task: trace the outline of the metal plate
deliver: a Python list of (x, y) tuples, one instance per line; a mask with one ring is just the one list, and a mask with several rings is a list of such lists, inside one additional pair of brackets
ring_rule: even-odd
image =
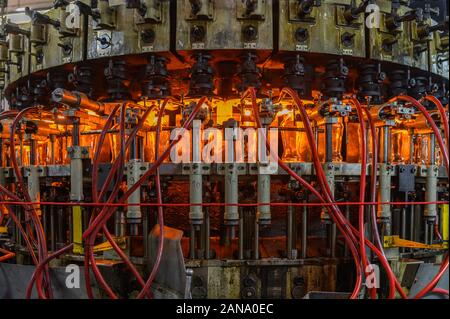
[[(417, 272), (414, 283), (412, 286), (408, 297), (411, 298), (417, 294), (421, 290), (432, 280), (439, 270), (440, 265), (430, 264), (421, 264)], [(441, 279), (435, 287), (440, 288), (447, 290), (449, 289), (449, 274), (448, 269), (444, 274)], [(441, 295), (435, 294), (428, 294), (422, 299), (445, 299), (445, 297)]]

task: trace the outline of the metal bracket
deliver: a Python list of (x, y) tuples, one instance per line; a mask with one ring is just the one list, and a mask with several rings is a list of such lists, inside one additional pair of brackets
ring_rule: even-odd
[(448, 249), (448, 243), (436, 244), (431, 244), (431, 245), (413, 241), (402, 239), (398, 236), (394, 235), (395, 236), (384, 236), (383, 243), (384, 248), (394, 248), (398, 247), (413, 248), (422, 249), (443, 250)]

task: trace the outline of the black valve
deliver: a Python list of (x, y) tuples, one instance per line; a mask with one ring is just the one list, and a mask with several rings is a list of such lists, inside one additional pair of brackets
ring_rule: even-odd
[(1, 26), (1, 33), (5, 35), (8, 34), (22, 35), (28, 37), (30, 36), (30, 31), (22, 29), (17, 25), (9, 22), (7, 22)]
[(321, 0), (298, 0), (297, 14), (299, 17), (303, 17), (309, 15), (311, 12), (314, 6), (318, 6), (317, 7), (321, 5)]
[(143, 43), (148, 44), (152, 43), (155, 41), (156, 35), (153, 29), (145, 29), (141, 31), (141, 40)]
[(344, 46), (349, 47), (353, 45), (354, 41), (355, 34), (353, 33), (346, 32), (341, 36), (341, 40)]
[(245, 0), (246, 11), (245, 14), (248, 15), (253, 12), (257, 9), (257, 0)]
[(55, 9), (59, 8), (63, 8), (67, 6), (69, 3), (69, 1), (65, 0), (54, 0), (53, 5), (53, 6)]
[(370, 2), (370, 0), (363, 0), (358, 7), (357, 5), (356, 7), (356, 1), (352, 0), (351, 6), (344, 12), (344, 16), (347, 21), (347, 22), (351, 22), (357, 19), (360, 14), (365, 12), (366, 9)]
[(418, 37), (422, 39), (427, 37), (429, 34), (437, 31), (448, 32), (449, 28), (448, 20), (448, 16), (447, 15), (445, 22), (431, 26), (427, 24), (422, 25), (418, 28), (417, 33)]
[(192, 26), (190, 34), (191, 36), (191, 41), (194, 42), (200, 42), (204, 40), (206, 34), (205, 29), (203, 26), (193, 25), (195, 26)]
[(387, 18), (385, 24), (386, 22), (386, 27), (390, 30), (394, 30), (399, 28), (400, 27), (402, 22), (413, 21), (413, 20), (422, 21), (424, 16), (423, 9), (419, 8), (414, 9), (407, 12), (402, 16), (399, 16), (397, 12), (400, 6), (400, 2), (398, 0), (396, 1), (392, 1), (391, 12), (391, 13)]
[(126, 8), (131, 9), (138, 9), (141, 5), (141, 0), (127, 0), (125, 1), (126, 5)]
[(89, 16), (89, 15), (96, 19), (96, 20), (100, 18), (100, 13), (96, 11), (94, 11), (92, 7), (86, 4), (81, 1), (75, 1), (74, 4), (77, 5), (80, 11), (80, 14)]
[(73, 49), (71, 44), (65, 43), (58, 43), (57, 45), (62, 49), (64, 54), (67, 55), (68, 55), (72, 52), (72, 48)]
[(189, 96), (193, 96), (212, 95), (214, 88), (214, 73), (212, 68), (209, 63), (211, 56), (207, 54), (202, 54), (200, 53), (195, 56), (196, 61), (191, 70), (191, 76), (189, 86)]
[(202, 6), (202, 1), (200, 0), (189, 0), (189, 1), (191, 5), (191, 11), (193, 15), (196, 15), (201, 10)]
[(142, 16), (143, 16), (146, 14), (147, 10), (147, 8), (145, 4), (140, 1), (142, 0), (126, 0), (126, 8), (131, 9), (136, 9), (138, 13)]
[(295, 32), (295, 39), (299, 42), (303, 42), (307, 40), (309, 36), (309, 34), (308, 29), (304, 28), (298, 28)]
[(244, 27), (242, 33), (243, 31), (243, 36), (245, 41), (247, 41), (247, 42), (256, 40), (258, 35), (258, 31), (257, 28), (251, 25), (247, 25), (249, 26)]
[(58, 29), (60, 26), (60, 22), (52, 19), (46, 15), (40, 13), (34, 10), (32, 10), (28, 7), (25, 8), (25, 12), (31, 19), (33, 24), (48, 24), (53, 26)]
[(391, 51), (392, 51), (392, 46), (398, 42), (398, 39), (394, 37), (390, 37), (392, 38), (387, 38), (383, 40), (382, 45), (383, 50), (388, 52)]
[(96, 40), (97, 41), (100, 43), (100, 47), (103, 49), (105, 49), (112, 45), (111, 39), (109, 35), (105, 34), (100, 37), (97, 37)]

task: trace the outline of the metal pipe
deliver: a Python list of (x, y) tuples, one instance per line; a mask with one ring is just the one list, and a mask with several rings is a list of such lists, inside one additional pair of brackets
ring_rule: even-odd
[(391, 143), (390, 142), (390, 127), (387, 125), (386, 125), (382, 127), (383, 143), (383, 150), (382, 155), (383, 153), (382, 163), (384, 163), (386, 164), (390, 162), (389, 159), (389, 152)]
[[(401, 213), (401, 238), (406, 239), (406, 223), (407, 225), (406, 217), (407, 219), (406, 210), (406, 206), (403, 206)], [(401, 251), (405, 251), (404, 247)], [(406, 196), (407, 198), (407, 195)]]
[(149, 221), (150, 207), (143, 207), (144, 210), (142, 218), (142, 225), (143, 241), (144, 259), (148, 261), (149, 255), (149, 245), (148, 241), (149, 229)]
[[(226, 164), (228, 167), (225, 174), (225, 204), (238, 204), (238, 179), (237, 164)], [(224, 215), (225, 225), (233, 225), (237, 224), (239, 216), (238, 211), (238, 207), (234, 205), (232, 206), (226, 206)]]
[(292, 254), (293, 246), (293, 206), (288, 206), (287, 209), (287, 240), (286, 238), (287, 244), (287, 258), (289, 259), (293, 259), (293, 252)]
[[(263, 174), (259, 173), (257, 181), (257, 195), (258, 203), (270, 203), (271, 176), (267, 174)], [(257, 206), (257, 213), (258, 219), (260, 224), (269, 224), (271, 219), (271, 212), (270, 205)]]
[(332, 258), (335, 258), (336, 256), (336, 246), (337, 232), (337, 228), (335, 223), (332, 223), (330, 228), (331, 232), (330, 237), (331, 235), (331, 242), (330, 244), (331, 250), (330, 254)]
[[(346, 205), (345, 208), (345, 214), (346, 220), (349, 220), (350, 216), (350, 209), (349, 205)], [(344, 250), (344, 255), (345, 257), (349, 257), (349, 252), (348, 245), (345, 245)]]
[(254, 259), (257, 260), (259, 259), (259, 224), (257, 216), (255, 216), (254, 225), (254, 249), (253, 247), (254, 253)]
[[(189, 190), (190, 204), (202, 204), (203, 200), (202, 192), (203, 178), (201, 172), (201, 164), (196, 163), (192, 165), (192, 170), (189, 176), (189, 181), (190, 185)], [(201, 205), (190, 206), (189, 217), (190, 223), (195, 224), (202, 224), (204, 216), (203, 209)]]
[(411, 129), (410, 132), (410, 161), (409, 159), (410, 164), (413, 164), (414, 162), (414, 151), (415, 145), (414, 141), (415, 137), (413, 129)]
[(238, 252), (238, 258), (241, 260), (245, 259), (244, 258), (244, 211), (242, 207), (240, 207), (239, 210), (239, 215), (240, 213), (239, 220), (239, 233)]
[(304, 260), (307, 256), (307, 207), (305, 206), (303, 207), (302, 216), (302, 257)]
[[(270, 203), (271, 177), (268, 171), (270, 163), (269, 164), (269, 159), (266, 153), (266, 140), (263, 138), (258, 138), (258, 149), (262, 150), (261, 155), (260, 161), (258, 164), (257, 191), (257, 197), (258, 203)], [(265, 225), (270, 224), (271, 218), (271, 209), (270, 205), (257, 206), (257, 212), (258, 220), (261, 225)], [(265, 126), (260, 130), (264, 131), (263, 136), (267, 136), (267, 127)]]
[(58, 228), (57, 227), (58, 232), (57, 236), (57, 240), (60, 245), (63, 245), (65, 242), (63, 231), (65, 227), (64, 222), (64, 214), (63, 209), (62, 207), (58, 207), (57, 212), (58, 216), (57, 220)]
[[(128, 206), (126, 216), (127, 222), (130, 226), (129, 230), (131, 236), (136, 236), (138, 233), (138, 226), (142, 220), (142, 216), (141, 207), (137, 204), (140, 204), (141, 200), (141, 187), (139, 187), (128, 197), (128, 204), (133, 204), (132, 206)], [(127, 186), (129, 190), (140, 177), (142, 171), (140, 170), (141, 164), (141, 159), (132, 158), (127, 164), (128, 167), (127, 172)], [(136, 153), (132, 155), (135, 157)]]
[(205, 259), (210, 259), (210, 212), (209, 207), (206, 207), (205, 210), (205, 219), (204, 224), (205, 230), (204, 239), (205, 243), (204, 247), (205, 251)]
[(430, 165), (435, 165), (436, 163), (435, 147), (436, 143), (436, 139), (434, 134), (430, 134)]
[(333, 161), (333, 138), (332, 140), (333, 134), (333, 125), (332, 118), (326, 118), (325, 131), (326, 139), (325, 162), (330, 163)]
[(86, 109), (100, 114), (103, 114), (105, 110), (105, 106), (103, 103), (95, 101), (89, 99), (87, 95), (83, 93), (75, 91), (70, 91), (60, 88), (56, 88), (52, 93), (51, 100), (55, 102), (68, 105), (69, 107), (80, 108)]
[(196, 248), (195, 229), (195, 225), (192, 225), (191, 223), (190, 228), (190, 251), (189, 249), (190, 255), (190, 259), (195, 259), (196, 255)]
[(30, 165), (36, 165), (36, 140), (32, 138), (30, 138)]
[(52, 165), (56, 164), (55, 161), (55, 146), (56, 136), (53, 134), (51, 134), (49, 138), (50, 140), (51, 145), (50, 150), (50, 162)]
[(50, 235), (51, 251), (54, 252), (56, 251), (56, 245), (55, 226), (55, 207), (56, 206), (52, 205), (50, 207)]

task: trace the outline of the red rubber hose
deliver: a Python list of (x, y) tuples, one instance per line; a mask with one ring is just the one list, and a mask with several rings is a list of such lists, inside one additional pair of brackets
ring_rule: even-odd
[[(335, 223), (339, 229), (344, 235), (344, 237), (351, 251), (354, 258), (356, 267), (357, 277), (355, 288), (351, 296), (352, 299), (356, 297), (359, 293), (362, 282), (362, 278), (360, 265), (360, 261), (357, 250), (353, 243), (352, 239), (348, 236), (343, 227), (338, 223)], [(319, 200), (324, 201), (322, 197), (313, 187), (294, 172), (280, 159), (276, 153), (272, 153), (272, 156), (276, 157), (278, 162), (280, 166), (284, 169), (293, 177), (317, 197)], [(259, 110), (256, 101), (256, 94), (254, 89), (250, 87), (244, 94), (242, 98), (243, 99), (250, 95), (252, 99), (253, 112), (258, 129), (262, 127), (260, 118), (259, 117)], [(331, 209), (330, 214), (331, 218), (336, 222), (337, 222), (334, 215)], [(310, 143), (312, 149), (314, 154), (315, 143)], [(268, 149), (270, 150), (270, 145), (265, 137)]]
[[(162, 206), (158, 206), (157, 210), (158, 212), (158, 222), (160, 230), (159, 233), (159, 239), (156, 258), (155, 263), (152, 268), (151, 272), (148, 279), (143, 288), (137, 297), (139, 299), (143, 298), (144, 294), (150, 293), (150, 289), (154, 279), (159, 269), (160, 263), (161, 262), (164, 245), (164, 217), (163, 210)], [(161, 126), (162, 118), (164, 114), (166, 104), (163, 104), (160, 109), (158, 115), (155, 138), (155, 160), (158, 160), (159, 156), (159, 149)], [(156, 170), (155, 184), (156, 188), (157, 200), (158, 204), (162, 204), (162, 196), (160, 178), (159, 167)]]
[(448, 270), (449, 264), (449, 259), (448, 252), (446, 256), (446, 257), (441, 265), (440, 269), (433, 279), (418, 293), (412, 298), (415, 299), (420, 299), (422, 298), (432, 290), (433, 290), (442, 277), (444, 273)]
[(0, 248), (0, 253), (5, 254), (2, 256), (0, 256), (0, 262), (2, 262), (10, 259), (14, 257), (15, 255), (15, 253), (13, 252), (11, 252), (2, 248)]
[(441, 102), (436, 97), (431, 95), (427, 95), (426, 97), (425, 95), (425, 99), (435, 104), (440, 114), (441, 120), (443, 125), (445, 137), (448, 144), (449, 142), (449, 124), (445, 109), (444, 108)]

